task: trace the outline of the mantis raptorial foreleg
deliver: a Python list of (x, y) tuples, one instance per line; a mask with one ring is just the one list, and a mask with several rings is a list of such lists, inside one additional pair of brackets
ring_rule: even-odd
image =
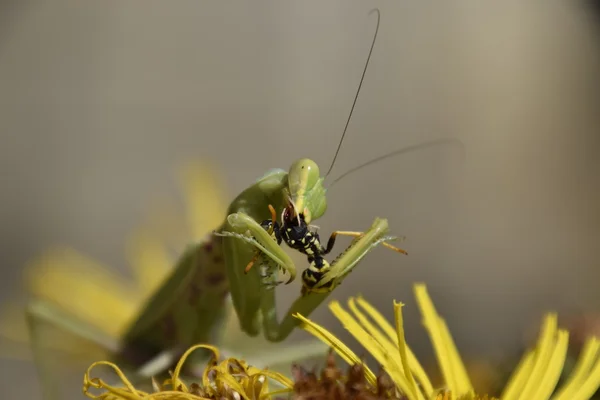
[[(248, 215), (240, 212), (228, 216), (226, 228), (216, 235), (228, 237), (234, 237), (254, 247), (260, 252), (269, 258), (280, 268), (290, 275), (289, 282), (294, 281), (296, 274), (296, 268), (290, 257), (285, 253), (267, 230)], [(250, 268), (246, 268), (245, 273)]]
[(290, 275), (290, 281), (294, 279), (296, 274), (296, 269), (292, 260), (278, 244), (264, 227), (254, 219), (242, 212), (229, 214), (221, 231), (215, 234), (219, 236), (224, 236), (223, 243), (226, 266), (234, 266), (226, 269), (233, 302), (237, 312), (243, 330), (253, 337), (260, 332), (259, 312), (261, 305), (261, 289), (263, 283), (259, 273), (246, 273), (243, 266), (247, 266), (249, 261), (253, 259), (257, 250), (279, 267)]
[[(335, 244), (336, 239), (338, 235), (343, 236), (348, 236), (358, 238), (364, 236), (365, 232), (351, 231), (334, 231), (330, 236), (323, 254), (329, 254), (333, 248)], [(407, 255), (408, 253), (404, 250), (390, 244), (386, 242), (383, 242), (382, 245), (387, 248), (396, 252)]]

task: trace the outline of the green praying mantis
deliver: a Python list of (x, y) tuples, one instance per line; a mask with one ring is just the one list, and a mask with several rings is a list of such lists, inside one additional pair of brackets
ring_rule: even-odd
[[(309, 316), (331, 293), (370, 251), (381, 245), (401, 253), (405, 252), (387, 243), (398, 238), (388, 235), (389, 225), (386, 219), (376, 218), (369, 229), (362, 232), (337, 231), (332, 234), (327, 245), (322, 247), (317, 232), (313, 230), (310, 223), (325, 215), (327, 204), (325, 181), (332, 169), (343, 142), (367, 69), (376, 40), (380, 21), (379, 10), (377, 14), (377, 26), (354, 101), (329, 171), (322, 177), (317, 163), (309, 159), (301, 159), (293, 163), (288, 170), (271, 170), (238, 195), (229, 206), (227, 216), (221, 226), (201, 240), (188, 246), (165, 281), (148, 300), (118, 345), (112, 351), (117, 362), (139, 372), (139, 376), (148, 376), (170, 367), (180, 354), (191, 345), (208, 341), (211, 334), (222, 320), (226, 296), (230, 295), (241, 328), (248, 336), (257, 336), (262, 332), (267, 341), (276, 342), (285, 340), (299, 323), (294, 314)], [(303, 289), (280, 322), (276, 312), (275, 286), (281, 283), (277, 281), (279, 270), (289, 276), (287, 284), (296, 279), (297, 267), (281, 245), (282, 241), (292, 248), (307, 256), (309, 266), (302, 275)], [(27, 311), (34, 353), (36, 349), (37, 322), (53, 317), (53, 311), (40, 304), (34, 304)], [(394, 151), (363, 164), (340, 176), (337, 181), (358, 169), (403, 153), (435, 145), (455, 143), (455, 139), (441, 139)], [(324, 257), (331, 251), (337, 235), (353, 236), (353, 242), (330, 264)], [(102, 342), (101, 335), (72, 320), (62, 323), (65, 327), (94, 342)], [(52, 399), (52, 379), (44, 375), (51, 367), (44, 367), (45, 361), (38, 357), (36, 361), (40, 366), (42, 384), (46, 396)]]

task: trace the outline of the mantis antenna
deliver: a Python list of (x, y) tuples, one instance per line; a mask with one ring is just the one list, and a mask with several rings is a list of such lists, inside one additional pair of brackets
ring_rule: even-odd
[(330, 183), (326, 188), (331, 188), (333, 185), (352, 173), (369, 166), (401, 154), (433, 147), (440, 145), (456, 145), (459, 147), (461, 154), (461, 161), (464, 161), (465, 155), (464, 145), (463, 142), (456, 138), (443, 138), (401, 148), (372, 159), (345, 172)]
[[(351, 169), (347, 171), (331, 182), (327, 187), (329, 188), (342, 179), (350, 174), (368, 166), (398, 155), (410, 152), (440, 145), (449, 145), (454, 144), (459, 146), (461, 151), (461, 159), (464, 159), (464, 145), (460, 140), (453, 138), (443, 138), (415, 145), (404, 147), (375, 158)], [(369, 15), (376, 11), (377, 15), (377, 23), (370, 49), (362, 74), (352, 106), (337, 148), (330, 166), (325, 176), (326, 179), (332, 171), (344, 141), (347, 130), (362, 86), (378, 34), (380, 23), (380, 10), (376, 8), (369, 12)]]
[(356, 94), (349, 114), (339, 143), (333, 159), (325, 178), (330, 174), (334, 166), (336, 160), (341, 148), (356, 104), (364, 79), (366, 73), (376, 40), (379, 28), (380, 22), (380, 12), (377, 8), (370, 11), (369, 15), (376, 11), (377, 15), (377, 23), (374, 35), (368, 56), (365, 64)]

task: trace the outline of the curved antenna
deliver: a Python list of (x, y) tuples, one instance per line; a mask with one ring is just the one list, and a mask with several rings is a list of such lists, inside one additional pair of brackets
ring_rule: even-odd
[(444, 138), (430, 141), (415, 145), (405, 147), (388, 153), (370, 160), (347, 171), (338, 177), (329, 184), (326, 188), (331, 188), (333, 185), (352, 173), (369, 166), (392, 157), (414, 151), (437, 146), (440, 145), (458, 145), (461, 151), (461, 160), (464, 161), (465, 155), (464, 144), (459, 139), (453, 138)]
[(380, 12), (377, 8), (370, 11), (369, 14), (370, 16), (373, 12), (377, 12), (377, 23), (375, 32), (368, 56), (364, 67), (362, 75), (355, 97), (344, 129), (336, 151), (333, 159), (328, 171), (325, 176), (325, 178), (330, 174), (335, 164), (335, 162), (342, 146), (346, 132), (350, 122), (357, 100), (360, 92), (373, 50), (376, 40), (379, 28), (380, 22)]

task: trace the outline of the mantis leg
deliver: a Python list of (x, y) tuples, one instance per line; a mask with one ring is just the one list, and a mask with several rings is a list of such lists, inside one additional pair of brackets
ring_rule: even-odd
[(263, 326), (266, 338), (271, 341), (283, 341), (300, 322), (294, 315), (298, 313), (307, 317), (318, 307), (364, 257), (368, 253), (379, 245), (398, 238), (384, 235), (389, 231), (387, 220), (377, 218), (369, 230), (359, 233), (350, 245), (331, 265), (329, 271), (324, 274), (320, 281), (309, 290), (299, 296), (289, 309), (281, 323), (277, 318), (275, 296), (274, 290), (263, 289), (261, 308), (263, 320)]
[[(334, 246), (336, 239), (337, 235), (344, 236), (349, 236), (353, 237), (358, 238), (364, 235), (364, 232), (352, 231), (334, 231), (331, 235), (327, 243), (326, 249), (324, 250), (323, 254), (326, 254), (330, 253)], [(382, 245), (387, 248), (396, 252), (407, 255), (408, 253), (404, 250), (390, 244), (386, 242), (383, 242)]]
[(295, 278), (296, 270), (294, 263), (267, 230), (247, 214), (239, 212), (229, 215), (221, 231), (215, 234), (224, 237), (224, 253), (227, 272), (232, 298), (242, 329), (251, 336), (256, 336), (260, 330), (260, 312), (263, 283), (259, 268), (254, 268), (245, 274), (245, 267), (254, 258), (256, 249), (260, 251), (261, 257), (267, 260), (290, 275), (289, 283)]

